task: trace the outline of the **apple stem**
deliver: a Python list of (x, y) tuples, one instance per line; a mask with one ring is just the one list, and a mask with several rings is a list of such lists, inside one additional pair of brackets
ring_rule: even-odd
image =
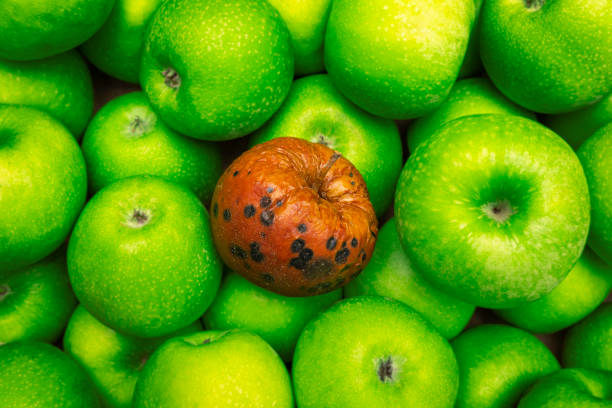
[(331, 168), (336, 161), (342, 156), (338, 153), (334, 153), (324, 167), (322, 168), (320, 173), (313, 185), (313, 189), (318, 193), (327, 173)]

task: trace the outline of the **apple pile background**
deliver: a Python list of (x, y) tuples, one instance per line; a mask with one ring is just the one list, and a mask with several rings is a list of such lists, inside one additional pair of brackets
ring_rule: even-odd
[[(368, 0), (65, 0), (60, 8), (52, 1), (3, 0), (0, 4), (0, 402), (1, 407), (374, 407), (612, 407), (612, 0), (437, 0), (433, 2)], [(309, 297), (287, 297), (254, 284), (222, 264), (209, 226), (243, 214), (228, 215), (212, 198), (216, 183), (231, 162), (257, 144), (288, 136), (325, 144), (352, 162), (366, 183), (379, 224), (376, 247), (369, 263), (357, 278)], [(270, 253), (233, 247), (228, 255), (256, 262)], [(308, 225), (299, 224), (294, 243), (299, 254)]]

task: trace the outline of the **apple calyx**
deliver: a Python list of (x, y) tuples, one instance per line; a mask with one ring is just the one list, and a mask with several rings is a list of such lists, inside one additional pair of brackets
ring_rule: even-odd
[(135, 116), (130, 122), (129, 126), (129, 130), (130, 134), (131, 134), (138, 137), (143, 135), (148, 129), (147, 125), (144, 120), (144, 119), (139, 116)]
[(0, 302), (2, 301), (8, 296), (13, 293), (9, 285), (7, 284), (2, 284), (4, 285), (0, 285)]
[(509, 218), (517, 212), (515, 208), (511, 204), (509, 200), (500, 200), (484, 204), (481, 208), (484, 213), (491, 219), (501, 224), (502, 224), (509, 220)]
[(161, 73), (164, 77), (164, 81), (165, 85), (169, 87), (174, 89), (178, 89), (180, 87), (181, 83), (181, 78), (177, 71), (175, 69), (171, 68), (167, 68)]
[(389, 356), (385, 358), (380, 358), (376, 361), (377, 373), (378, 377), (381, 382), (386, 383), (394, 382), (397, 379), (395, 378), (397, 370), (391, 357)]
[(141, 228), (149, 222), (151, 218), (151, 214), (150, 210), (138, 208), (135, 208), (127, 217), (125, 225), (132, 228)]
[(535, 11), (540, 10), (543, 6), (546, 0), (524, 0), (525, 2), (525, 7), (530, 10)]

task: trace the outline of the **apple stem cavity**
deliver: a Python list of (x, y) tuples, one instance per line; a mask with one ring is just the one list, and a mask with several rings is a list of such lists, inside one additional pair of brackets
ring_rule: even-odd
[(177, 71), (172, 68), (166, 68), (162, 73), (165, 79), (164, 80), (165, 85), (169, 87), (174, 89), (178, 89), (180, 87), (181, 83), (181, 78)]
[(484, 213), (491, 219), (501, 224), (506, 223), (512, 215), (516, 214), (516, 211), (511, 204), (509, 200), (500, 200), (484, 204), (481, 208)]
[(390, 356), (386, 358), (381, 358), (377, 360), (377, 374), (381, 382), (386, 383), (394, 382), (395, 378), (394, 374), (396, 373), (396, 369), (393, 362), (392, 358)]
[(0, 285), (0, 302), (2, 301), (8, 296), (13, 293), (9, 285), (7, 284), (2, 284), (4, 285)]
[(141, 228), (146, 225), (150, 221), (151, 217), (151, 213), (149, 210), (136, 208), (128, 216), (126, 223), (127, 226), (133, 228)]
[[(312, 189), (318, 193), (320, 193), (320, 187), (325, 179), (325, 177), (328, 172), (336, 161), (342, 156), (338, 153), (334, 153), (324, 167), (322, 168), (320, 173), (318, 177), (313, 184), (313, 185)], [(321, 197), (325, 199), (325, 197), (324, 197), (320, 194), (321, 196)]]
[(525, 2), (525, 7), (530, 10), (535, 11), (540, 10), (543, 6), (545, 2), (545, 0), (524, 0)]

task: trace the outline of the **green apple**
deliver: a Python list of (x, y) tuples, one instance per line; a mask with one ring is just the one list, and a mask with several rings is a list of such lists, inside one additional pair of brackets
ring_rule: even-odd
[(219, 287), (221, 275), (221, 264), (213, 245), (208, 214), (195, 195), (183, 187), (155, 177), (138, 176), (117, 181), (99, 192), (89, 201), (78, 220), (70, 239), (68, 250), (68, 269), (71, 283), (78, 299), (91, 314), (106, 325), (125, 334), (141, 337), (157, 337), (169, 334), (189, 325), (200, 317), (212, 301)]
[(565, 278), (583, 251), (589, 227), (589, 195), (584, 172), (574, 151), (556, 134), (534, 121), (512, 115), (481, 115), (456, 119), (446, 124), (423, 142), (408, 160), (400, 177), (395, 199), (395, 213), (402, 244), (415, 268), (434, 285), (466, 302), (488, 308), (509, 308), (538, 298), (550, 292)]
[(25, 62), (17, 62), (0, 59), (0, 104), (27, 105), (45, 111), (65, 125), (78, 140), (92, 115), (93, 107), (93, 87), (91, 77), (86, 64), (81, 56), (75, 50), (69, 52), (37, 61)]
[(64, 249), (33, 265), (12, 273), (0, 275), (0, 344), (23, 340), (32, 340), (53, 343), (61, 336), (71, 315), (77, 304), (76, 299), (69, 284)]
[(229, 140), (249, 134), (261, 126), (280, 106), (289, 91), (294, 72), (293, 57), (288, 29), (278, 13), (266, 0), (169, 0), (162, 3), (152, 18), (146, 36), (139, 80), (153, 107), (169, 126), (186, 135), (204, 140)]
[(605, 263), (590, 250), (586, 247), (584, 252), (574, 267), (563, 281), (551, 292), (533, 302), (522, 304), (514, 308), (497, 310), (497, 313), (507, 321), (521, 328), (538, 333), (552, 333), (571, 326), (589, 314), (603, 302), (612, 288), (612, 268)]
[(562, 369), (543, 378), (533, 385), (520, 401), (517, 408), (612, 408), (612, 402), (609, 398), (612, 394), (612, 372), (586, 369)]
[(392, 120), (376, 117), (359, 109), (347, 100), (335, 89), (327, 75), (313, 75), (295, 81), (287, 98), (278, 112), (259, 130), (250, 139), (251, 146), (274, 138), (291, 136), (317, 143), (321, 143), (339, 152), (355, 165), (365, 180), (372, 203), (378, 216), (382, 216), (392, 202), (396, 183), (402, 166), (402, 147), (397, 126)]
[(508, 326), (484, 324), (466, 331), (451, 342), (459, 367), (460, 376), (458, 396), (454, 408), (510, 408), (515, 406), (523, 392), (536, 380), (559, 369), (559, 364), (553, 354), (534, 336), (522, 330)]
[(358, 106), (374, 115), (396, 119), (407, 119), (421, 116), (434, 108), (444, 100), (457, 77), (465, 54), (471, 29), (476, 13), (474, 0), (397, 1), (377, 0), (333, 0), (326, 33), (324, 48), (325, 65), (333, 82), (346, 97)]
[(257, 334), (275, 349), (281, 358), (286, 362), (291, 362), (297, 340), (304, 326), (317, 314), (326, 309), (343, 296), (340, 289), (322, 295), (306, 297), (287, 297), (266, 290), (250, 282), (235, 272), (229, 272), (225, 276), (218, 293), (212, 304), (203, 316), (204, 323), (207, 328), (215, 330), (241, 329)]
[(612, 57), (612, 19), (610, 15), (610, 4), (608, 0), (558, 0), (554, 1), (538, 0), (486, 0), (482, 8), (480, 52), (485, 69), (494, 83), (508, 98), (530, 110), (541, 113), (562, 113), (575, 110), (594, 102), (612, 91), (612, 70), (608, 67)]
[(88, 127), (82, 142), (83, 153), (87, 166), (90, 187), (90, 191), (94, 193), (117, 180), (137, 175), (154, 175), (182, 185), (190, 189), (205, 203), (209, 203), (216, 183), (224, 168), (219, 146), (210, 142), (200, 141), (182, 136), (166, 126), (153, 111), (143, 92), (135, 92), (120, 96), (107, 104), (95, 115)]
[(410, 152), (414, 152), (417, 146), (433, 134), (444, 124), (461, 117), (485, 114), (506, 114), (520, 116), (535, 120), (536, 115), (513, 103), (500, 93), (487, 78), (470, 78), (456, 82), (444, 102), (436, 109), (411, 123), (407, 133), (407, 142)]
[(2, 407), (9, 408), (57, 407), (66, 408), (93, 408), (101, 406), (92, 383), (85, 372), (77, 363), (64, 353), (55, 347), (45, 343), (33, 342), (15, 342), (0, 347), (0, 394), (2, 402)]
[(144, 36), (147, 24), (163, 0), (116, 0), (110, 15), (103, 25), (91, 38), (81, 45), (80, 49), (89, 61), (102, 71), (115, 78), (134, 83), (138, 83)]
[(597, 102), (582, 109), (572, 112), (564, 114), (546, 116), (543, 121), (547, 126), (561, 136), (576, 150), (580, 147), (583, 142), (599, 129), (608, 123), (612, 122), (612, 93)]
[(168, 340), (150, 358), (140, 376), (136, 386), (133, 404), (133, 408), (231, 407), (268, 408), (270, 407), (289, 408), (294, 406), (290, 379), (286, 369), (281, 360), (271, 347), (257, 335), (244, 331), (207, 331)]
[(179, 331), (168, 336), (148, 339), (141, 339), (120, 334), (104, 325), (94, 318), (83, 306), (79, 306), (75, 311), (70, 320), (63, 340), (64, 350), (83, 366), (94, 382), (105, 406), (116, 408), (131, 407), (132, 398), (135, 386), (140, 373), (151, 354), (168, 339), (176, 336), (189, 334), (201, 331), (202, 326), (199, 320)]
[(41, 59), (67, 51), (79, 45), (93, 35), (102, 25), (110, 13), (115, 0), (64, 0), (60, 2), (53, 0), (41, 0), (24, 2), (23, 0), (2, 0), (0, 6), (0, 58), (25, 61)]
[(568, 331), (565, 338), (565, 342), (562, 354), (562, 360), (565, 367), (574, 367), (598, 369), (612, 371), (612, 303), (604, 303), (592, 313)]
[(473, 314), (475, 307), (442, 292), (431, 286), (415, 269), (401, 246), (394, 217), (379, 230), (377, 243), (370, 261), (361, 274), (344, 287), (345, 297), (352, 297), (364, 295), (374, 295), (385, 296), (399, 300), (415, 309), (426, 319), (446, 338), (452, 338), (459, 334), (465, 327)]
[(365, 408), (380, 406), (388, 407), (451, 408), (455, 399), (459, 380), (457, 364), (447, 341), (413, 309), (398, 301), (377, 296), (361, 296), (339, 302), (309, 322), (299, 338), (294, 357), (292, 373), (297, 405), (301, 408), (338, 407)]
[(480, 48), (480, 11), (482, 6), (483, 0), (474, 0), (476, 11), (476, 17), (472, 26), (466, 51), (459, 71), (458, 78), (466, 78), (475, 76), (481, 73), (483, 69), (481, 60), (479, 46)]
[(0, 243), (0, 274), (19, 269), (43, 259), (57, 249), (68, 236), (85, 202), (87, 186), (85, 162), (76, 141), (63, 125), (44, 112), (27, 107), (0, 105)]
[(323, 54), (323, 41), (330, 9), (331, 0), (268, 0), (268, 2), (276, 8), (287, 25), (291, 38), (291, 42), (293, 50), (295, 63), (295, 73), (299, 76), (322, 72), (324, 71)]
[(612, 265), (612, 121), (592, 135), (578, 150), (578, 154), (588, 181), (591, 200), (591, 214), (592, 222), (587, 244), (609, 264)]

